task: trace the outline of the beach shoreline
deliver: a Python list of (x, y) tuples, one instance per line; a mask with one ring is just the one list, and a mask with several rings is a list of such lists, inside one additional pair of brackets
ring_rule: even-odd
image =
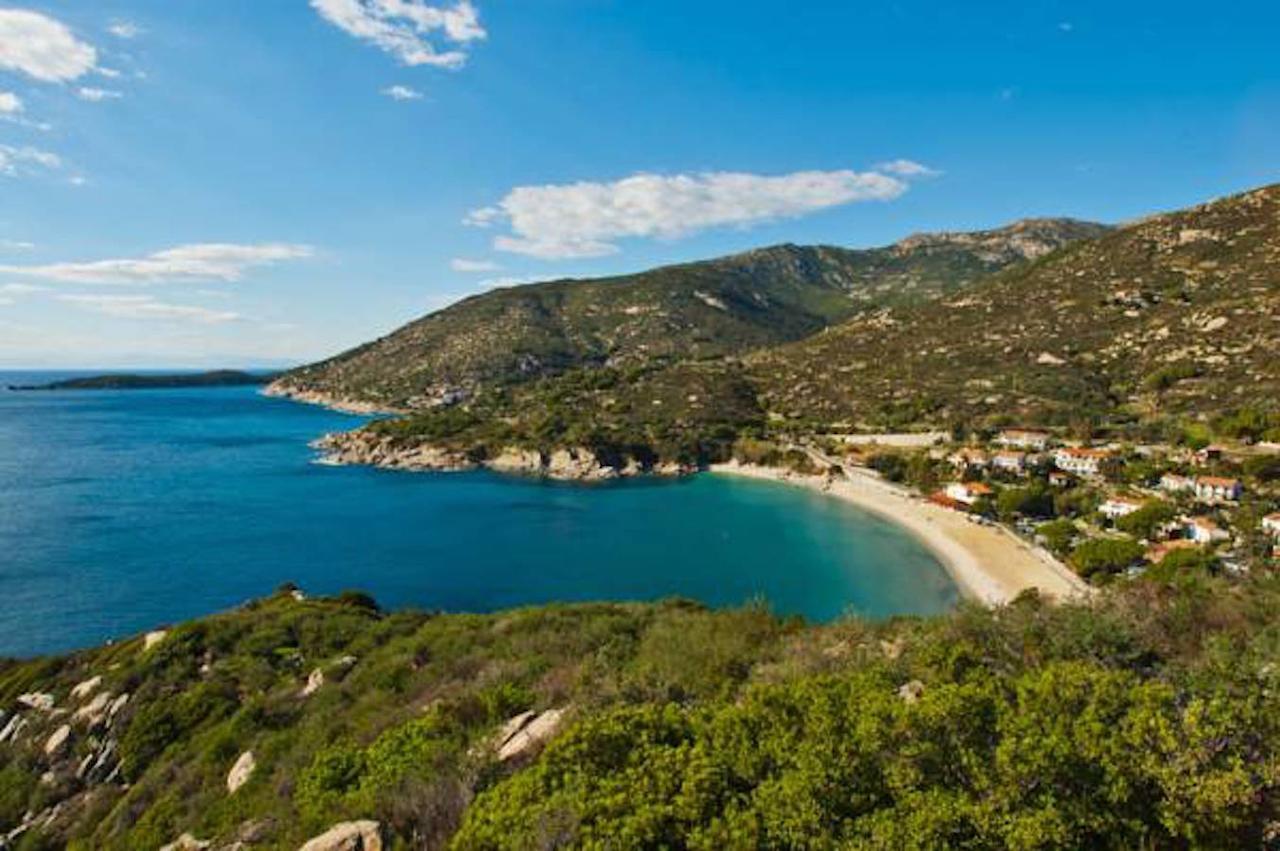
[(709, 473), (772, 481), (806, 488), (842, 500), (906, 529), (934, 554), (966, 597), (990, 606), (1006, 604), (1023, 592), (1033, 588), (1054, 601), (1088, 596), (1092, 589), (1047, 553), (1024, 542), (1002, 527), (974, 523), (967, 515), (926, 502), (869, 474), (855, 473), (839, 478), (802, 474), (783, 469), (732, 462), (710, 466)]

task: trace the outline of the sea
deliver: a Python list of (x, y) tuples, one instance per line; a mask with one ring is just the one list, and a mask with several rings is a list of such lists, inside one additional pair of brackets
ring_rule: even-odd
[(892, 524), (831, 497), (783, 484), (707, 474), (676, 480), (638, 480), (583, 486), (479, 473), (422, 474), (323, 465), (309, 443), (327, 432), (358, 427), (362, 418), (262, 395), (253, 387), (152, 390), (16, 392), (6, 388), (94, 373), (82, 372), (0, 372), (0, 656), (27, 657), (91, 646), (239, 605), (291, 581), (313, 596), (355, 589), (371, 593), (383, 606), (475, 613), (554, 601), (692, 599), (717, 607), (764, 602), (776, 612), (822, 623), (848, 614), (871, 618), (939, 613), (955, 605), (960, 594), (938, 561), (915, 538)]

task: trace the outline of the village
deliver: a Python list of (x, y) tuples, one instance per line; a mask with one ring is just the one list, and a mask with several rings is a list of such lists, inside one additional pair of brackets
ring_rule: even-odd
[(928, 502), (966, 514), (978, 523), (1000, 523), (1031, 544), (1047, 550), (1092, 584), (1104, 584), (1118, 576), (1136, 577), (1151, 572), (1168, 577), (1195, 572), (1242, 574), (1280, 559), (1280, 446), (1271, 444), (1182, 446), (1121, 442), (1096, 443), (1067, 440), (1048, 431), (1010, 428), (960, 441), (938, 432), (930, 443), (917, 437), (882, 435), (883, 442), (829, 442), (829, 448), (850, 469), (865, 466), (887, 480), (915, 487)]

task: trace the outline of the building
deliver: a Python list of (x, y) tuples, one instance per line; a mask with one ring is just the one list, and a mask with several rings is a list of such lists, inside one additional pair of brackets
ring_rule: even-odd
[(1055, 470), (1048, 473), (1048, 481), (1051, 486), (1056, 487), (1068, 487), (1073, 483), (1073, 478), (1070, 474), (1060, 471)]
[(1200, 544), (1209, 544), (1226, 540), (1231, 536), (1209, 517), (1189, 517), (1183, 519), (1183, 535), (1185, 539)]
[(1274, 537), (1280, 538), (1280, 512), (1276, 512), (1265, 517), (1262, 521), (1262, 528), (1264, 532), (1269, 534)]
[(1180, 493), (1194, 490), (1195, 486), (1195, 479), (1191, 477), (1172, 473), (1169, 473), (1162, 476), (1159, 485), (1160, 489), (1166, 492), (1173, 493)]
[(984, 483), (976, 482), (956, 482), (948, 485), (945, 490), (944, 496), (970, 507), (983, 497), (989, 497), (994, 493), (993, 489)]
[(1195, 480), (1194, 491), (1197, 499), (1207, 502), (1236, 501), (1243, 495), (1243, 484), (1238, 480), (1229, 478), (1202, 476)]
[(1210, 445), (1195, 452), (1194, 457), (1195, 461), (1202, 465), (1221, 460), (1224, 454), (1223, 447), (1216, 445)]
[(984, 450), (971, 447), (964, 447), (951, 454), (948, 458), (949, 462), (957, 469), (974, 468), (987, 468), (990, 463), (990, 458)]
[(1020, 475), (1026, 472), (1027, 466), (1027, 457), (1025, 453), (1016, 451), (1002, 451), (994, 454), (991, 459), (992, 468)]
[(1054, 454), (1054, 464), (1061, 470), (1082, 476), (1095, 477), (1100, 474), (1103, 462), (1112, 457), (1112, 453), (1108, 450), (1103, 449), (1081, 448), (1068, 447), (1057, 450)]
[(1113, 521), (1119, 518), (1135, 512), (1142, 508), (1144, 503), (1142, 501), (1125, 497), (1110, 497), (1100, 505), (1098, 511), (1104, 516)]
[(1036, 451), (1042, 451), (1047, 448), (1051, 440), (1051, 434), (1039, 431), (1018, 429), (1002, 430), (993, 441), (999, 445), (1013, 448)]

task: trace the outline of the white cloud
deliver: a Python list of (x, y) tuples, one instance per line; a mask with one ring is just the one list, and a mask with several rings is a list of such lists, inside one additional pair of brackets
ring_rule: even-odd
[(21, 113), (24, 108), (22, 100), (15, 94), (11, 92), (0, 92), (0, 113), (5, 114), (12, 114)]
[(0, 239), (0, 250), (7, 251), (29, 251), (36, 247), (34, 243), (22, 240), (4, 239)]
[(0, 293), (7, 296), (16, 295), (24, 295), (47, 291), (46, 287), (22, 283), (9, 283), (0, 286)]
[(501, 265), (495, 262), (486, 260), (476, 260), (464, 258), (454, 258), (449, 265), (454, 271), (466, 273), (480, 273), (500, 271)]
[(59, 295), (58, 300), (76, 307), (116, 318), (144, 320), (171, 320), (195, 322), (205, 324), (216, 324), (235, 321), (241, 319), (240, 315), (233, 312), (212, 310), (201, 307), (173, 304), (159, 301), (150, 296), (142, 295)]
[(923, 177), (935, 177), (941, 175), (943, 172), (917, 162), (906, 159), (897, 159), (876, 165), (875, 168), (879, 171), (905, 178)]
[(91, 87), (80, 87), (75, 93), (80, 99), (92, 102), (100, 102), (111, 99), (118, 99), (123, 97), (122, 92)]
[(672, 175), (639, 174), (611, 183), (584, 182), (562, 185), (516, 187), (496, 205), (472, 211), (463, 222), (480, 228), (506, 222), (513, 233), (494, 238), (495, 249), (546, 259), (602, 256), (618, 252), (618, 239), (639, 237), (673, 239), (718, 226), (745, 226), (780, 219), (797, 217), (820, 210), (862, 201), (890, 201), (909, 189), (905, 181), (877, 171), (804, 171), (777, 176), (724, 172)]
[(56, 154), (29, 146), (17, 147), (0, 144), (0, 175), (12, 177), (39, 170), (54, 170), (61, 166), (61, 159)]
[(122, 72), (116, 69), (105, 67), (100, 67), (96, 70), (98, 74), (109, 79), (117, 79), (122, 76)]
[(278, 243), (247, 245), (210, 243), (178, 246), (138, 258), (110, 259), (87, 262), (70, 262), (31, 266), (0, 265), (0, 273), (65, 283), (138, 285), (171, 282), (214, 281), (239, 281), (250, 268), (310, 257), (314, 253), (309, 246)]
[(133, 23), (128, 21), (114, 21), (106, 30), (111, 34), (122, 39), (132, 39), (140, 35), (142, 31), (140, 27)]
[[(479, 21), (478, 11), (469, 0), (460, 0), (450, 7), (430, 5), (424, 0), (311, 0), (312, 7), (325, 19), (354, 37), (371, 44), (394, 56), (404, 65), (458, 68), (465, 64), (467, 57), (465, 48), (470, 42), (485, 38), (487, 34)], [(432, 40), (448, 42), (451, 46), (441, 50)]]
[(393, 85), (380, 90), (380, 93), (396, 101), (404, 101), (419, 100), (423, 98), (423, 94), (419, 91), (404, 85)]
[(58, 21), (39, 13), (20, 9), (0, 9), (0, 68), (20, 72), (43, 82), (62, 82), (77, 79), (95, 68), (97, 61), (97, 52), (93, 46), (77, 39), (67, 27)]

